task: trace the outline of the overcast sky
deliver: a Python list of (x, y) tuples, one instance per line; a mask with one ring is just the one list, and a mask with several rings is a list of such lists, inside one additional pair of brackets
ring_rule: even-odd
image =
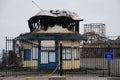
[[(106, 35), (109, 36), (116, 36), (120, 35), (120, 0), (34, 0), (42, 9), (47, 10), (52, 10), (50, 9), (59, 10), (60, 9), (65, 10), (69, 10), (78, 13), (79, 17), (85, 20), (80, 24), (80, 32), (82, 35), (83, 31), (83, 24), (90, 23), (102, 23), (106, 24)], [(5, 49), (5, 38), (6, 36), (11, 37), (15, 37), (22, 33), (27, 32), (29, 32), (29, 27), (28, 29), (27, 21), (30, 17), (34, 15), (38, 12), (40, 11), (32, 2), (32, 0), (0, 0), (0, 49), (1, 51), (4, 47)]]

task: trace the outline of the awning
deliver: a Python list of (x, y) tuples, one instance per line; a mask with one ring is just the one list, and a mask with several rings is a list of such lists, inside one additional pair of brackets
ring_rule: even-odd
[(17, 38), (21, 38), (29, 40), (34, 40), (43, 39), (41, 40), (46, 39), (44, 40), (49, 39), (54, 39), (61, 40), (65, 39), (76, 40), (85, 40), (86, 42), (87, 39), (88, 38), (78, 33), (28, 33), (26, 34), (21, 35)]

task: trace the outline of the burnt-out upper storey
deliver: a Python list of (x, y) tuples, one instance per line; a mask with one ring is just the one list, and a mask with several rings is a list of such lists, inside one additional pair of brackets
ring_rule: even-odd
[(51, 10), (47, 11), (49, 10), (45, 10), (40, 12), (39, 13), (32, 17), (28, 20), (28, 24), (31, 32), (32, 32), (37, 29), (47, 31), (49, 27), (55, 27), (57, 25), (62, 26), (60, 27), (65, 28), (69, 30), (70, 31), (75, 32), (79, 32), (79, 22), (82, 21), (83, 21), (83, 20), (79, 18), (79, 17), (76, 13), (68, 11), (60, 10)]

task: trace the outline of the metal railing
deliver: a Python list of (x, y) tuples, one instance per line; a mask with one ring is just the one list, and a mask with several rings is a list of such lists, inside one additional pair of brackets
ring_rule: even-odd
[[(110, 47), (110, 53), (111, 51), (114, 55), (114, 59), (109, 62), (111, 64), (108, 64), (108, 61), (104, 59), (106, 58), (104, 56), (105, 52), (108, 52), (108, 45), (105, 45), (105, 46), (101, 44), (92, 46), (93, 45), (89, 46), (84, 44), (83, 47), (79, 48), (79, 52), (80, 56), (79, 58), (80, 64), (79, 68), (73, 69), (64, 69), (61, 71), (60, 67), (62, 67), (61, 65), (64, 60), (61, 60), (59, 64), (59, 57), (56, 58), (58, 58), (56, 64), (58, 65), (55, 65), (57, 67), (52, 68), (54, 65), (51, 61), (47, 67), (44, 67), (44, 65), (41, 65), (45, 68), (40, 69), (38, 61), (38, 58), (35, 57), (40, 55), (34, 55), (34, 59), (32, 58), (31, 57), (29, 61), (29, 57), (24, 58), (23, 56), (26, 56), (22, 53), (24, 53), (23, 47), (18, 47), (24, 45), (17, 45), (21, 43), (26, 44), (26, 47), (29, 48), (29, 46), (40, 46), (36, 43), (32, 43), (32, 41), (28, 40), (22, 40), (22, 41), (18, 39), (19, 40), (10, 39), (6, 38), (6, 52), (3, 54), (7, 55), (4, 59), (0, 65), (0, 75), (9, 76), (11, 76), (16, 75), (14, 76), (23, 75), (41, 75), (41, 76), (45, 75), (49, 75), (54, 73), (55, 74), (65, 75), (74, 74), (78, 75), (89, 74), (103, 76), (120, 76), (120, 47), (119, 45), (111, 44)], [(50, 50), (51, 48), (53, 53), (51, 53), (54, 57), (54, 54), (56, 47), (43, 47), (40, 49), (45, 50), (49, 50), (48, 52), (46, 51), (45, 55), (41, 55), (45, 57), (47, 54), (50, 55)], [(67, 65), (68, 65), (71, 59), (67, 59), (68, 63), (66, 62), (63, 63)], [(74, 65), (76, 65), (75, 62), (74, 60)], [(37, 53), (39, 52), (37, 48)], [(49, 66), (49, 65), (53, 65), (53, 66)], [(53, 60), (54, 62), (54, 59), (50, 59)], [(73, 50), (72, 47), (71, 50)], [(30, 52), (33, 53), (33, 51)], [(29, 55), (27, 54), (26, 54), (27, 56)], [(59, 46), (58, 48), (60, 48)], [(58, 54), (57, 56), (59, 56)], [(64, 56), (60, 56), (62, 57)], [(60, 58), (62, 59), (64, 58)], [(25, 60), (26, 58), (26, 62)], [(100, 46), (101, 45), (103, 46)]]

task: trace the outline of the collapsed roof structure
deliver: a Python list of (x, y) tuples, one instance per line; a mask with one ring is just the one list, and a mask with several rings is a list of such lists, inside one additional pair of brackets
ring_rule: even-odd
[(64, 28), (68, 28), (67, 29), (72, 31), (75, 32), (79, 32), (79, 21), (83, 21), (83, 19), (80, 19), (78, 15), (75, 13), (70, 11), (60, 10), (44, 10), (39, 12), (28, 20), (28, 24), (31, 32), (32, 32), (37, 29), (41, 29), (46, 31), (47, 29), (48, 31), (48, 27), (54, 27), (56, 25), (60, 25)]

